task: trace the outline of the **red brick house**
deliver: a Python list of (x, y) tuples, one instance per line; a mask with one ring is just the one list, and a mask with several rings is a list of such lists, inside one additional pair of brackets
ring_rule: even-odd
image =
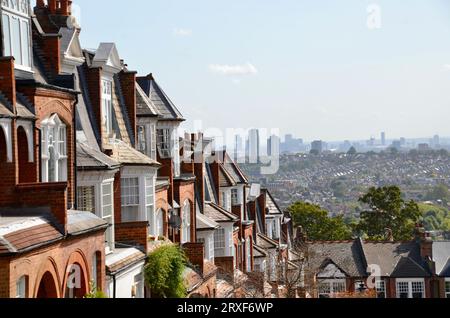
[[(3, 36), (1, 40), (0, 77), (0, 172), (2, 178), (0, 185), (0, 268), (2, 278), (0, 282), (0, 297), (43, 298), (66, 297), (82, 297), (88, 293), (91, 281), (102, 291), (105, 287), (105, 231), (108, 224), (91, 213), (76, 211), (75, 192), (75, 107), (77, 100), (77, 92), (66, 85), (73, 80), (62, 73), (59, 60), (60, 37), (48, 33), (32, 15), (28, 1), (23, 1), (20, 7), (14, 6), (9, 2), (2, 2), (0, 12), (2, 16), (1, 27)], [(24, 40), (20, 43), (12, 43), (12, 39), (20, 37)], [(57, 1), (65, 5), (69, 1)], [(20, 28), (14, 27), (19, 20)]]

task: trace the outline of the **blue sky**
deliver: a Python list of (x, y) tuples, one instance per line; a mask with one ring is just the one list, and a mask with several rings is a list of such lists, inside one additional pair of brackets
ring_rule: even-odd
[[(317, 139), (332, 140), (378, 137), (381, 131), (387, 131), (388, 138), (409, 137), (427, 137), (437, 133), (443, 136), (450, 136), (450, 2), (446, 0), (232, 0), (225, 1), (199, 0), (134, 0), (130, 1), (108, 0), (74, 0), (81, 9), (82, 45), (87, 48), (96, 48), (99, 42), (116, 42), (121, 56), (131, 68), (144, 75), (151, 71), (188, 120), (185, 126), (190, 127), (194, 120), (201, 119), (204, 127), (231, 128), (279, 128), (282, 133), (290, 132), (307, 140)], [(367, 26), (369, 4), (377, 4), (381, 10), (381, 29), (370, 30)]]

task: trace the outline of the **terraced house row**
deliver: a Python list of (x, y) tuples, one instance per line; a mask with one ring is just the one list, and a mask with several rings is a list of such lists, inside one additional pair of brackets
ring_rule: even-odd
[(282, 290), (280, 264), (290, 264), (286, 268), (296, 268), (290, 260), (289, 249), (293, 232), (290, 217), (282, 212), (268, 191), (250, 182), (226, 151), (218, 151), (213, 146), (215, 140), (204, 138), (201, 133), (179, 135), (179, 127), (185, 119), (151, 74), (142, 76), (127, 67), (114, 43), (100, 43), (95, 51), (84, 49), (80, 43), (81, 29), (71, 14), (72, 0), (38, 0), (35, 8), (31, 9), (29, 0), (2, 0), (1, 4), (0, 115), (0, 298), (82, 298), (95, 286), (112, 298), (143, 298), (152, 296), (145, 283), (143, 271), (148, 254), (166, 244), (180, 244), (190, 261), (184, 274), (189, 297), (247, 297), (251, 296), (276, 297)]

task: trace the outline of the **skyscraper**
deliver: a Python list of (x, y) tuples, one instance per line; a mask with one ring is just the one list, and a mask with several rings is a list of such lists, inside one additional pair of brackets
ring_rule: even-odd
[(257, 129), (253, 129), (249, 131), (248, 140), (248, 150), (249, 162), (252, 163), (259, 163), (260, 161), (260, 147), (259, 130)]
[(383, 132), (381, 134), (381, 144), (382, 146), (386, 146), (386, 134), (387, 133)]
[(277, 155), (280, 153), (280, 147), (281, 141), (279, 136), (273, 135), (267, 140), (267, 154), (268, 156)]

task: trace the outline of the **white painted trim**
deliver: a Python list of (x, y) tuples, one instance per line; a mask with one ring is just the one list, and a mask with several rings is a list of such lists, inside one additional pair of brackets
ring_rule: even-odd
[(12, 141), (11, 121), (11, 119), (0, 119), (0, 126), (3, 130), (5, 136), (5, 140), (7, 151), (7, 162), (10, 163), (13, 161)]

